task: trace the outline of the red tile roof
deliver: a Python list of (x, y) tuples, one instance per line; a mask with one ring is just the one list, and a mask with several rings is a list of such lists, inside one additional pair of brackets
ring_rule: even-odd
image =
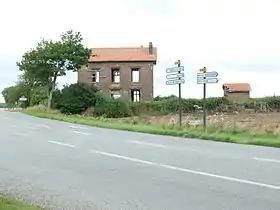
[(93, 48), (92, 51), (92, 55), (89, 60), (91, 62), (101, 62), (120, 61), (151, 61), (156, 62), (157, 60), (157, 48), (153, 46), (153, 55), (149, 55), (149, 49), (148, 47), (144, 47), (140, 46), (142, 47), (119, 48)]
[(228, 90), (229, 92), (240, 91), (251, 91), (251, 89), (250, 84), (246, 83), (225, 83), (227, 84), (223, 84), (223, 90), (225, 87), (229, 89)]

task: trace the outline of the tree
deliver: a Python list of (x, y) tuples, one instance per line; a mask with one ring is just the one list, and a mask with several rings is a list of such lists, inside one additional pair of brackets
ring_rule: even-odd
[(5, 102), (8, 106), (12, 106), (16, 104), (22, 96), (25, 96), (26, 98), (27, 91), (25, 87), (20, 83), (6, 88), (2, 91), (3, 98), (4, 97)]
[(72, 84), (63, 88), (61, 92), (61, 98), (57, 106), (57, 107), (62, 113), (69, 114), (80, 114), (85, 111), (89, 108), (94, 106), (95, 104), (95, 95), (97, 91), (97, 88), (88, 84), (76, 83), (77, 84)]
[(89, 48), (84, 47), (82, 43), (83, 39), (80, 32), (74, 32), (70, 30), (66, 32), (61, 34), (61, 40), (57, 41), (47, 40), (43, 40), (39, 42), (36, 48), (26, 52), (22, 57), (21, 61), (17, 63), (20, 70), (24, 72), (24, 79), (33, 86), (42, 86), (46, 87), (48, 96), (48, 101), (47, 106), (50, 110), (53, 94), (57, 84), (57, 80), (59, 76), (65, 76), (67, 71), (71, 71), (75, 72), (79, 70), (82, 66), (87, 65), (91, 52)]

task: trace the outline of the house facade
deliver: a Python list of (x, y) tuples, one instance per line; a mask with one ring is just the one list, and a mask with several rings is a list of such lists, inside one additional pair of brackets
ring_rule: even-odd
[(251, 89), (250, 84), (246, 83), (226, 83), (228, 84), (223, 84), (224, 97), (228, 98), (229, 100), (236, 101), (241, 101), (246, 100), (250, 98), (250, 93)]
[(90, 57), (88, 66), (78, 72), (78, 82), (96, 85), (102, 92), (110, 94), (112, 97), (117, 98), (121, 96), (136, 102), (141, 100), (148, 101), (153, 99), (153, 92), (154, 86), (153, 80), (154, 76), (153, 73), (154, 65), (156, 65), (157, 57), (157, 48), (150, 42), (148, 47), (120, 48), (92, 48), (92, 56)]

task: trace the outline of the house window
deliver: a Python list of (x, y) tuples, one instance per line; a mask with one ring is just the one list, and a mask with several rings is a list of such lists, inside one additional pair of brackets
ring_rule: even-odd
[(132, 82), (139, 82), (140, 78), (138, 77), (140, 76), (139, 73), (139, 69), (137, 68), (133, 69), (132, 70), (132, 75), (131, 73), (132, 79), (131, 77)]
[(115, 99), (122, 97), (121, 96), (120, 92), (116, 92), (118, 91), (114, 92), (116, 91), (112, 92), (111, 93), (111, 97)]
[(139, 102), (141, 97), (140, 90), (138, 89), (133, 89), (135, 90), (131, 90), (131, 100), (134, 102)]
[(92, 73), (92, 82), (95, 83), (99, 83), (100, 73), (101, 72), (97, 69), (95, 70), (93, 70)]
[(120, 70), (118, 69), (112, 69), (112, 82), (119, 83), (120, 83)]

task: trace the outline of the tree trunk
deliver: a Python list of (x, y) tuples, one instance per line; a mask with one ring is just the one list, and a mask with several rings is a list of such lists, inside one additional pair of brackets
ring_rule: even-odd
[(51, 90), (50, 90), (48, 98), (47, 109), (50, 110), (51, 108), (52, 98), (54, 90), (54, 87), (52, 86)]
[(51, 88), (49, 92), (48, 99), (47, 110), (50, 110), (51, 108), (52, 103), (53, 93), (55, 89), (56, 83), (57, 75), (55, 75), (54, 78), (53, 82), (51, 86)]

